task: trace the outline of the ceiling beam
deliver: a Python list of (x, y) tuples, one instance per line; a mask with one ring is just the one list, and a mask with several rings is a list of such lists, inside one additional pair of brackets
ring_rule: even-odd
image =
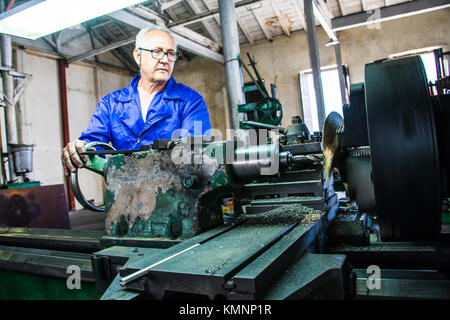
[[(30, 54), (48, 58), (53, 59), (67, 59), (67, 56), (62, 55), (50, 50), (39, 41), (35, 40), (30, 40), (23, 38), (12, 36), (13, 48), (21, 49)], [(86, 61), (82, 63), (93, 66), (99, 66), (103, 68), (125, 72), (131, 75), (135, 75), (129, 69), (124, 67), (106, 63), (100, 61), (97, 63), (93, 61)]]
[(303, 2), (299, 0), (293, 0), (292, 2), (296, 11), (297, 15), (298, 15), (304, 30), (308, 29), (307, 28), (306, 22), (305, 20), (303, 6)]
[[(219, 27), (220, 27), (220, 17), (217, 15), (216, 15), (213, 17)], [(211, 7), (206, 1), (202, 0), (202, 2), (209, 11), (211, 11)], [(222, 42), (221, 43), (220, 41), (221, 45), (223, 45)]]
[[(385, 0), (385, 6), (389, 6), (393, 5), (398, 4), (398, 1), (389, 0)], [(412, 0), (407, 0), (410, 1)]]
[(264, 22), (259, 15), (258, 15), (256, 11), (260, 9), (258, 8), (256, 9), (250, 8), (250, 10), (255, 18), (258, 24), (265, 36), (267, 40), (271, 41), (273, 39), (271, 34), (269, 30), (267, 28)]
[(244, 35), (250, 44), (252, 44), (254, 43), (254, 39), (250, 32), (246, 28), (244, 23), (239, 16), (237, 10), (236, 12), (236, 17), (238, 26), (241, 30)]
[(334, 41), (338, 41), (336, 33), (332, 30), (332, 26), (331, 21), (330, 14), (324, 2), (320, 0), (312, 0), (314, 15), (320, 23), (325, 32), (327, 33), (328, 37)]
[(174, 21), (177, 20), (176, 17), (176, 16), (171, 8), (169, 8), (164, 11), (169, 15), (170, 19)]
[(117, 48), (134, 42), (135, 41), (134, 37), (112, 43), (104, 46), (100, 48), (95, 49), (73, 57), (67, 60), (68, 65), (77, 61), (83, 60), (88, 58), (94, 56), (110, 51)]
[(63, 40), (61, 44), (63, 47), (72, 42), (84, 36), (89, 35), (87, 31), (85, 30), (81, 31), (81, 32), (76, 34), (64, 41)]
[[(127, 63), (129, 67), (129, 69), (133, 71), (134, 73), (138, 73), (139, 72), (139, 68), (133, 56), (133, 53), (128, 52), (123, 48), (126, 46), (120, 46), (110, 52), (124, 59)], [(103, 40), (102, 45), (107, 45), (108, 43), (109, 42), (105, 42), (104, 38), (100, 39), (99, 37), (103, 35), (104, 34), (99, 34), (99, 32), (95, 32), (94, 37), (96, 36), (98, 40)], [(113, 39), (113, 37), (109, 29), (103, 28), (105, 29), (105, 33), (108, 37), (109, 39)], [(130, 38), (126, 35), (126, 39)]]
[(56, 44), (52, 41), (54, 40), (47, 39), (46, 37), (42, 37), (42, 38), (47, 44), (48, 45), (52, 48), (53, 51), (59, 54), (58, 50), (57, 52)]
[(344, 0), (338, 0), (339, 7), (342, 15), (344, 16), (348, 14), (348, 12), (345, 6)]
[(386, 7), (380, 8), (379, 19), (374, 20), (372, 16), (373, 14), (369, 12), (362, 12), (346, 16), (339, 17), (332, 19), (332, 27), (334, 32), (367, 25), (406, 17), (442, 9), (450, 7), (450, 0), (415, 0)]
[(290, 36), (290, 32), (288, 24), (288, 22), (286, 19), (281, 13), (278, 7), (274, 0), (270, 0), (271, 5), (275, 12), (279, 22), (282, 28), (284, 33), (288, 36)]
[(374, 10), (380, 8), (370, 0), (361, 0), (363, 10), (366, 11)]
[[(118, 47), (111, 51), (110, 51), (113, 56), (127, 69), (133, 73), (135, 74), (139, 71), (137, 66), (135, 62), (128, 58), (125, 51), (120, 47)], [(97, 40), (104, 46), (106, 46), (108, 42), (97, 30), (91, 29), (94, 37)]]
[(161, 4), (161, 10), (164, 11), (184, 1), (185, 0), (171, 0), (173, 1), (169, 1)]
[(191, 40), (216, 52), (218, 52), (220, 48), (219, 44), (204, 36), (186, 27), (180, 26), (176, 26), (168, 29), (174, 33), (178, 34), (187, 38)]
[(331, 12), (328, 7), (325, 1), (323, 0), (316, 0), (316, 1), (320, 8), (327, 16), (331, 21), (331, 16), (332, 16)]
[(371, 9), (368, 9), (368, 7), (367, 0), (361, 0), (361, 4), (364, 11), (367, 11)]
[(137, 15), (142, 16), (145, 18), (155, 22), (155, 24), (162, 26), (165, 26), (167, 23), (166, 18), (150, 9), (142, 5), (138, 5), (136, 6), (127, 8), (127, 10)]
[[(201, 21), (209, 18), (214, 17), (219, 15), (219, 7), (214, 9), (194, 16), (180, 21), (175, 21), (171, 23), (168, 24), (168, 27), (170, 27), (178, 25), (186, 25)], [(236, 9), (242, 6), (246, 6), (255, 3), (260, 2), (265, 0), (243, 0), (235, 3), (235, 7)]]
[[(206, 58), (211, 59), (220, 63), (224, 63), (224, 59), (223, 55), (216, 52), (197, 43), (178, 34), (174, 32), (173, 35), (174, 40), (177, 42), (178, 46), (187, 51), (197, 55), (202, 56)], [(119, 10), (108, 15), (112, 18), (121, 22), (132, 26), (138, 29), (141, 29), (146, 27), (155, 26), (155, 24), (149, 21), (124, 10)]]
[[(204, 20), (200, 22), (202, 23), (202, 25), (207, 32), (214, 40), (216, 42), (221, 46), (223, 46), (223, 45), (219, 36), (212, 26), (208, 21)], [(192, 0), (185, 0), (185, 3), (191, 8), (195, 15), (196, 14), (200, 14), (201, 10), (196, 3)], [(205, 5), (207, 7), (208, 11), (210, 9)]]
[[(170, 28), (171, 31), (179, 34), (180, 35), (192, 40), (198, 43), (215, 51), (218, 51), (220, 46), (219, 44), (204, 36), (190, 29), (180, 26)], [(157, 13), (150, 9), (140, 5), (135, 8), (131, 9), (130, 11), (143, 18), (151, 21), (155, 21), (156, 24), (160, 26), (166, 27), (167, 21), (161, 16)], [(168, 12), (171, 10), (169, 9), (166, 11)]]
[[(252, 44), (254, 43), (254, 39), (250, 32), (248, 32), (247, 27), (246, 29), (245, 25), (238, 15), (237, 9), (236, 11), (236, 15), (237, 23), (242, 32), (247, 39), (250, 44)], [(203, 3), (208, 10), (209, 11), (213, 10), (212, 9), (211, 7), (206, 1), (202, 0)], [(218, 16), (216, 15), (214, 18), (220, 27), (220, 20)], [(188, 1), (193, 1), (191, 0), (185, 0)]]
[[(87, 28), (87, 32), (88, 32), (92, 48), (92, 50), (95, 50), (96, 48), (95, 44), (94, 37), (92, 30), (89, 28)], [(95, 60), (98, 64), (99, 61), (99, 58), (96, 56), (98, 55), (94, 56)]]

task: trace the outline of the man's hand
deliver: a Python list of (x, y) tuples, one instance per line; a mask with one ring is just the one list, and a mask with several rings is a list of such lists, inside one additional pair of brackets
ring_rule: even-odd
[(85, 151), (85, 146), (87, 142), (80, 140), (76, 140), (71, 142), (70, 142), (63, 148), (62, 152), (61, 159), (63, 166), (65, 175), (68, 176), (70, 172), (74, 173), (76, 171), (76, 167), (81, 168), (87, 159), (87, 156), (78, 154)]

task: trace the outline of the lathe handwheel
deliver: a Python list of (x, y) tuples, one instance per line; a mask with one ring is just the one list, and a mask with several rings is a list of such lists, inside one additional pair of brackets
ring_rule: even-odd
[(381, 237), (383, 241), (409, 241), (432, 240), (440, 235), (441, 205), (441, 189), (440, 168), (435, 121), (427, 86), (427, 80), (424, 67), (420, 57), (411, 57), (406, 59), (384, 61), (366, 65), (365, 76), (366, 103), (373, 179), (376, 202), (376, 210), (380, 225)]
[[(87, 209), (99, 212), (103, 212), (105, 211), (105, 207), (98, 207), (86, 200), (81, 191), (79, 186), (78, 175), (78, 169), (77, 167), (75, 172), (71, 174), (71, 185), (72, 191), (75, 197), (82, 206)], [(116, 150), (115, 148), (110, 145), (106, 143), (100, 142), (92, 142), (85, 145), (85, 149), (88, 150), (97, 146), (102, 147), (105, 149), (110, 150)]]
[(259, 101), (255, 107), (254, 114), (255, 121), (276, 126), (278, 126), (281, 122), (283, 114), (283, 109), (281, 103), (276, 99), (268, 97), (270, 98), (265, 98)]

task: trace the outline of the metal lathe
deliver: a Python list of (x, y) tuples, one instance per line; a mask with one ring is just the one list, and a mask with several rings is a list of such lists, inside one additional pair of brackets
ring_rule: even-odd
[[(103, 176), (106, 184), (104, 206), (100, 207), (85, 199), (78, 182), (78, 174), (72, 174), (72, 189), (78, 201), (86, 208), (105, 212), (105, 230), (100, 232), (52, 229), (0, 228), (0, 277), (4, 287), (31, 298), (80, 298), (112, 300), (142, 299), (255, 299), (272, 300), (295, 299), (353, 299), (376, 298), (446, 299), (450, 297), (449, 185), (450, 135), (448, 124), (450, 117), (449, 95), (431, 96), (423, 65), (419, 57), (379, 61), (366, 65), (364, 83), (350, 86), (350, 103), (343, 106), (343, 117), (336, 113), (328, 115), (322, 132), (311, 133), (300, 117), (293, 117), (291, 126), (280, 128), (282, 109), (273, 86), (271, 98), (258, 74), (247, 90), (263, 91), (261, 97), (238, 108), (249, 116), (241, 125), (244, 131), (259, 132), (250, 145), (238, 139), (224, 140), (220, 137), (191, 137), (173, 140), (158, 140), (141, 150), (115, 150), (108, 144), (94, 143), (87, 145), (85, 168)], [(67, 267), (75, 265), (81, 269), (82, 290), (67, 291)], [(375, 279), (371, 270), (381, 271)]]

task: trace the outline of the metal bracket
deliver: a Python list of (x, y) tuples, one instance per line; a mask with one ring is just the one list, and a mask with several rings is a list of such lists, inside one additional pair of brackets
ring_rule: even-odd
[(14, 88), (14, 96), (13, 101), (11, 101), (5, 96), (3, 92), (1, 94), (4, 100), (0, 101), (0, 106), (4, 107), (9, 106), (7, 105), (12, 106), (16, 105), (24, 91), (31, 81), (32, 80), (32, 76), (33, 75), (20, 72), (17, 71), (12, 68), (8, 67), (0, 66), (0, 71), (6, 71), (8, 75), (12, 76), (14, 80), (18, 80), (19, 82), (16, 88)]

